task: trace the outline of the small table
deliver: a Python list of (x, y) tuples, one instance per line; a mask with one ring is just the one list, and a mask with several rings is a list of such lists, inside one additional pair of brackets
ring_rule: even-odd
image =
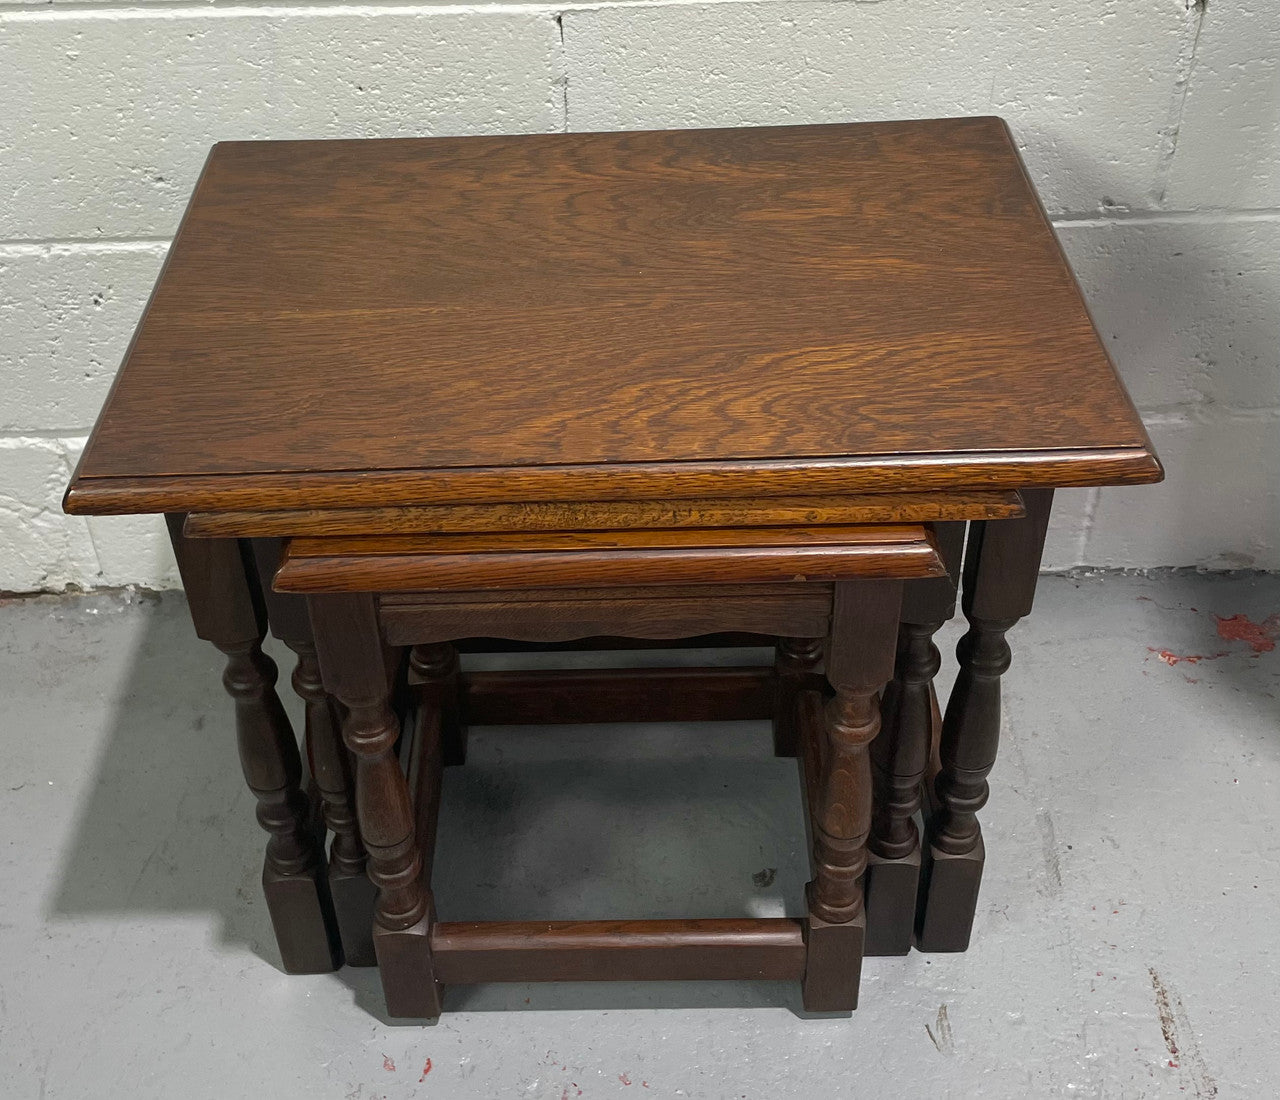
[[(1004, 633), (1030, 610), (1054, 487), (1158, 482), (1162, 468), (1102, 345), (1004, 123), (994, 117), (880, 124), (452, 139), (227, 143), (214, 146), (130, 350), (67, 493), (71, 514), (167, 513), (197, 632), (226, 652), (242, 759), (269, 840), (263, 882), (287, 970), (322, 971), (347, 960), (369, 962), (367, 860), (331, 702), (322, 686), (305, 598), (270, 588), (285, 540), (561, 535), (614, 531), (929, 524), (952, 577), (906, 583), (894, 679), (884, 696), (885, 731), (875, 740), (876, 802), (867, 885), (868, 950), (907, 950), (917, 889), (923, 890), (914, 941), (924, 950), (962, 950), (968, 941), (984, 854), (978, 821), (999, 736), (999, 680), (1010, 659)], [(259, 649), (267, 625), (299, 655), (293, 683), (307, 702), (309, 769), (335, 842), (325, 871), (297, 746), (274, 691), (275, 668)], [(953, 613), (962, 545), (965, 634), (958, 677), (930, 768), (936, 630)], [(934, 805), (923, 845), (912, 820), (929, 771)]]

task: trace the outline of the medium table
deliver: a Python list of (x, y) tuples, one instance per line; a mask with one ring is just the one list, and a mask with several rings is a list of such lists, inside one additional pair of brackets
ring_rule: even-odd
[[(371, 959), (366, 851), (349, 780), (336, 709), (322, 682), (304, 596), (271, 589), (283, 547), (380, 538), (479, 540), (485, 551), (604, 532), (689, 532), (681, 545), (724, 544), (736, 530), (926, 524), (950, 576), (905, 583), (894, 680), (884, 693), (867, 886), (868, 951), (905, 951), (913, 938), (922, 950), (962, 950), (968, 942), (984, 855), (979, 819), (999, 734), (999, 681), (1010, 660), (1004, 633), (1030, 610), (1054, 488), (1159, 481), (1162, 468), (1101, 342), (1004, 123), (992, 117), (912, 122), (719, 130), (400, 140), (220, 143), (212, 150), (140, 326), (64, 500), (71, 514), (167, 513), (197, 632), (225, 652), (244, 771), (269, 837), (263, 879), (286, 970), (310, 971)], [(299, 655), (293, 683), (306, 702), (310, 781), (273, 687), (276, 670), (259, 648), (268, 626)], [(933, 747), (934, 632), (953, 614), (958, 578), (969, 628), (958, 649), (960, 672)], [(334, 841), (326, 869), (306, 787), (315, 787)], [(922, 844), (913, 820), (929, 774), (928, 836)], [(792, 645), (789, 668), (821, 659)]]

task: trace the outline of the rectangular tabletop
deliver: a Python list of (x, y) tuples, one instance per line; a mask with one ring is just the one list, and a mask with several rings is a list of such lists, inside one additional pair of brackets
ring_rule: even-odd
[(67, 496), (70, 512), (331, 508), (515, 500), (629, 499), (1099, 484), (1159, 480), (1160, 470), (1140, 421), (1114, 371), (1003, 122), (993, 117), (914, 122), (746, 129), (393, 140), (223, 143), (213, 148), (155, 291)]

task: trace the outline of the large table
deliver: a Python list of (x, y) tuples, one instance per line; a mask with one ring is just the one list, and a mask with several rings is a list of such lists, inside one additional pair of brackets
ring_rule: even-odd
[[(1030, 610), (1054, 488), (1158, 482), (1162, 468), (1099, 337), (1004, 122), (992, 117), (912, 122), (719, 130), (358, 141), (225, 142), (213, 148), (132, 344), (65, 498), (71, 514), (166, 513), (197, 632), (225, 652), (244, 771), (269, 838), (263, 880), (286, 969), (305, 972), (370, 961), (368, 852), (353, 794), (337, 709), (325, 689), (301, 576), (370, 539), (475, 550), (446, 587), (494, 574), (495, 552), (551, 545), (574, 551), (656, 537), (684, 548), (749, 541), (772, 572), (743, 572), (748, 582), (823, 577), (819, 551), (847, 527), (926, 527), (948, 575), (906, 582), (894, 677), (884, 694), (867, 883), (868, 951), (961, 950), (968, 944), (984, 853), (979, 821), (999, 736), (999, 681), (1010, 660), (1004, 633)], [(307, 769), (274, 690), (275, 668), (259, 648), (268, 627), (299, 655), (293, 684), (307, 703)], [(958, 589), (969, 628), (958, 650), (960, 670), (938, 734), (933, 716), (934, 634), (953, 613)], [(626, 571), (581, 554), (570, 567), (602, 584), (624, 584)], [(320, 800), (334, 844), (326, 860), (308, 789)], [(672, 583), (707, 579), (673, 557)], [(287, 592), (271, 585), (282, 559), (293, 563)], [(810, 532), (762, 547), (767, 529)], [(781, 662), (821, 661), (793, 645)], [(923, 841), (913, 820), (923, 801), (928, 814)], [(407, 583), (389, 570), (381, 592)]]

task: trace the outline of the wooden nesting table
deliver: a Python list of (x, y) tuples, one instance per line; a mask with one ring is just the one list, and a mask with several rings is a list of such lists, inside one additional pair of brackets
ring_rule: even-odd
[[(999, 734), (999, 681), (1010, 660), (1004, 633), (1030, 610), (1054, 488), (1159, 481), (1161, 466), (1108, 358), (1003, 122), (977, 118), (880, 124), (486, 138), (218, 144), (211, 153), (161, 276), (64, 502), (73, 514), (166, 513), (197, 632), (225, 652), (243, 767), (269, 836), (263, 882), (286, 969), (315, 972), (379, 955), (393, 1013), (431, 1012), (412, 970), (437, 947), (437, 979), (637, 976), (647, 965), (618, 966), (605, 927), (563, 932), (575, 963), (529, 931), (436, 927), (419, 843), (427, 814), (392, 755), (397, 733), (389, 718), (398, 647), (414, 645), (411, 674), (437, 740), (407, 755), (462, 754), (460, 714), (500, 721), (505, 709), (565, 717), (564, 682), (539, 703), (533, 686), (478, 680), (460, 688), (451, 642), (478, 634), (541, 641), (606, 634), (661, 639), (724, 629), (779, 638), (778, 668), (728, 681), (578, 677), (586, 717), (609, 713), (608, 701), (688, 695), (700, 717), (773, 715), (781, 753), (810, 736), (833, 745), (860, 706), (844, 787), (820, 759), (808, 791), (847, 824), (837, 859), (816, 832), (815, 892), (840, 879), (822, 920), (752, 932), (673, 921), (664, 929), (613, 929), (667, 976), (727, 976), (681, 962), (733, 935), (743, 974), (803, 975), (813, 1007), (852, 1007), (862, 943), (842, 939), (810, 996), (814, 950), (828, 926), (864, 918), (868, 953), (967, 947), (984, 856), (979, 820)], [(969, 625), (940, 735), (933, 719), (934, 634), (953, 613), (958, 590)], [(275, 667), (259, 648), (268, 627), (299, 656), (292, 682), (307, 704), (306, 764), (274, 691)], [(886, 682), (874, 741), (874, 815), (866, 781), (867, 704)], [(843, 653), (863, 654), (851, 688)], [(326, 858), (315, 802), (334, 841)], [(923, 842), (913, 819), (923, 801), (928, 815)]]

